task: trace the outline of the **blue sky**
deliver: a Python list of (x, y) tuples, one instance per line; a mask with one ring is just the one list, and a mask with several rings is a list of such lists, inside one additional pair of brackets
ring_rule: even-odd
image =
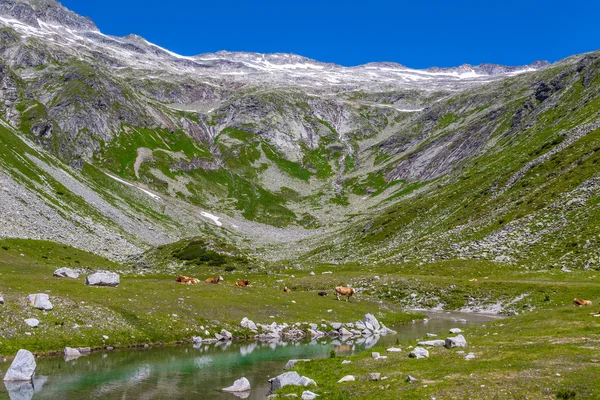
[(414, 0), (409, 2), (400, 0), (341, 1), (313, 0), (248, 1), (234, 0), (173, 0), (165, 1), (143, 0), (60, 0), (64, 5), (78, 13), (92, 18), (104, 33), (122, 36), (133, 32), (153, 42), (185, 56), (221, 50), (295, 53), (315, 59), (349, 66), (378, 61), (392, 61), (414, 68), (457, 66), (463, 64), (498, 63), (508, 65), (522, 65), (541, 59), (555, 61), (574, 54), (600, 49), (600, 31), (597, 18), (600, 13), (600, 4), (594, 0), (572, 1), (542, 0)]

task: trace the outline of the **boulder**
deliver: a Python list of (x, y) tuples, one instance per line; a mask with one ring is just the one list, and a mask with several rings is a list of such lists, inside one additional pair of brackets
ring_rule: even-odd
[(331, 323), (332, 328), (336, 330), (340, 330), (341, 327), (342, 329), (342, 324), (338, 322), (333, 322), (335, 323)]
[(431, 340), (429, 341), (422, 341), (418, 342), (418, 345), (422, 346), (439, 347), (444, 347), (445, 345), (445, 340)]
[(196, 344), (202, 344), (203, 340), (203, 338), (199, 336), (193, 336), (192, 339), (193, 343)]
[(50, 295), (41, 293), (39, 294), (30, 294), (27, 299), (27, 300), (32, 307), (42, 310), (52, 310), (53, 306), (49, 300), (49, 296)]
[(379, 373), (370, 373), (366, 376), (372, 381), (379, 381), (381, 377), (381, 374)]
[(426, 336), (431, 338), (432, 337), (436, 337), (439, 335), (431, 333), (426, 333)]
[(31, 381), (33, 377), (36, 367), (36, 363), (33, 354), (27, 350), (22, 349), (18, 351), (18, 352), (10, 367), (4, 376), (3, 381)]
[(380, 358), (380, 353), (378, 352), (372, 352), (372, 358), (376, 358), (374, 359)]
[(470, 353), (463, 358), (466, 360), (470, 360), (475, 358), (476, 357), (474, 353)]
[(250, 391), (251, 389), (250, 383), (247, 378), (243, 377), (241, 378), (236, 380), (233, 384), (233, 385), (222, 389), (223, 392), (241, 392)]
[(459, 336), (446, 338), (445, 342), (445, 346), (446, 348), (465, 347), (467, 346), (467, 343), (463, 335), (457, 335)]
[(337, 383), (341, 383), (355, 381), (355, 377), (352, 375), (347, 375), (340, 379)]
[(315, 381), (306, 377), (302, 377), (296, 372), (287, 372), (269, 380), (270, 385), (271, 383), (270, 391), (269, 395), (283, 387), (289, 385), (301, 386), (316, 385)]
[(77, 279), (79, 276), (79, 272), (70, 268), (64, 268), (64, 267), (58, 269), (54, 271), (53, 276), (58, 277), (64, 277), (68, 278)]
[(28, 319), (26, 319), (25, 322), (28, 326), (33, 327), (37, 327), (39, 324), (40, 323), (38, 319), (32, 318)]
[(351, 364), (353, 362), (349, 360), (343, 360), (342, 362), (342, 366), (343, 365)]
[(449, 332), (453, 334), (456, 334), (464, 332), (459, 328), (451, 328)]
[(231, 333), (228, 331), (224, 329), (221, 330), (220, 334), (223, 338), (223, 340), (232, 340), (233, 337)]
[(120, 277), (117, 273), (101, 271), (102, 272), (97, 272), (87, 276), (85, 285), (98, 286), (104, 286), (115, 287), (119, 285), (120, 281)]
[(3, 305), (4, 304), (4, 300), (1, 294), (0, 297), (0, 305)]
[(309, 359), (292, 359), (288, 361), (284, 367), (284, 370), (286, 370), (294, 368), (295, 364), (299, 362), (307, 362), (311, 360)]
[(78, 358), (82, 356), (82, 355), (79, 350), (80, 349), (75, 348), (65, 347), (64, 350), (64, 357), (65, 361), (70, 361)]
[(310, 391), (304, 391), (301, 396), (302, 400), (312, 400), (316, 399), (319, 395)]
[(258, 328), (254, 322), (245, 317), (244, 317), (241, 322), (241, 326), (254, 332), (258, 332)]
[(339, 331), (340, 336), (353, 336), (353, 333), (348, 330), (347, 329), (342, 327)]
[(403, 350), (400, 348), (392, 347), (387, 349), (388, 352), (400, 352)]
[(424, 348), (420, 347), (416, 347), (409, 353), (409, 357), (419, 359), (428, 358), (429, 356), (429, 351)]
[(418, 381), (418, 380), (410, 375), (407, 375), (407, 377), (406, 382), (411, 383), (411, 384)]
[(373, 314), (367, 313), (363, 319), (364, 324), (365, 323), (366, 327), (372, 330), (378, 331), (382, 328), (379, 322)]

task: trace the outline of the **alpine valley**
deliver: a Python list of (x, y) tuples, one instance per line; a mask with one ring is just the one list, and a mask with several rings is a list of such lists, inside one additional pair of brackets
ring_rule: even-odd
[[(423, 319), (413, 310), (447, 310), (512, 315), (481, 327), (465, 328), (465, 336), (476, 357), (468, 362), (451, 349), (433, 347), (427, 360), (411, 360), (404, 352), (379, 361), (363, 354), (347, 357), (354, 362), (340, 369), (340, 357), (299, 364), (296, 370), (318, 382), (312, 390), (324, 399), (473, 398), (599, 398), (600, 318), (592, 318), (600, 293), (600, 52), (576, 55), (552, 64), (542, 61), (517, 67), (488, 64), (418, 70), (387, 62), (348, 67), (316, 61), (298, 55), (226, 52), (183, 57), (135, 35), (116, 37), (103, 34), (90, 19), (79, 16), (53, 0), (0, 0), (0, 300), (0, 354), (12, 358), (21, 347), (41, 354), (77, 345), (95, 348), (179, 342), (227, 328), (237, 337), (250, 337), (253, 333), (239, 326), (242, 316), (269, 324), (273, 315), (281, 322), (351, 322), (370, 312), (389, 324)], [(91, 288), (80, 281), (54, 278), (52, 272), (65, 266), (86, 274), (102, 269), (120, 273), (119, 288)], [(317, 296), (315, 292), (349, 284), (357, 290), (350, 303)], [(55, 309), (42, 313), (22, 300), (37, 292), (49, 294)], [(380, 372), (390, 379), (377, 383), (365, 378), (339, 385), (342, 375)], [(174, 279), (181, 274), (202, 278), (199, 286), (180, 286)], [(223, 275), (225, 285), (205, 285), (204, 278)], [(592, 307), (573, 307), (573, 297), (592, 300)], [(246, 291), (231, 284), (242, 277), (253, 284)], [(307, 388), (287, 386), (277, 393), (300, 394)], [(32, 329), (22, 321), (35, 316), (41, 325)], [(407, 373), (417, 377), (417, 383), (405, 383)]]

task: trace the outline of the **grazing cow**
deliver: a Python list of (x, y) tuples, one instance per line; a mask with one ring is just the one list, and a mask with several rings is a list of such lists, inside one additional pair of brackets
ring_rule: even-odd
[(235, 286), (246, 287), (250, 286), (250, 284), (249, 280), (240, 280), (242, 279), (236, 281)]
[(348, 301), (351, 296), (356, 293), (356, 290), (352, 288), (346, 287), (335, 287), (335, 291), (336, 297), (338, 301), (340, 300), (339, 296), (342, 295), (342, 296), (346, 296), (346, 301)]
[(216, 277), (212, 277), (205, 280), (206, 283), (210, 283), (217, 284), (221, 281), (223, 280), (222, 276), (218, 276)]
[(318, 291), (318, 295), (323, 297), (328, 296), (328, 293), (323, 291), (319, 292)]
[(592, 305), (592, 302), (588, 300), (578, 299), (580, 298), (575, 298), (573, 301), (573, 303), (577, 306), (588, 306)]
[(182, 284), (193, 285), (197, 284), (201, 281), (198, 279), (185, 276), (178, 276), (176, 279), (176, 281)]
[(287, 288), (289, 287), (284, 287), (284, 290), (283, 291), (287, 293), (291, 292), (291, 289)]

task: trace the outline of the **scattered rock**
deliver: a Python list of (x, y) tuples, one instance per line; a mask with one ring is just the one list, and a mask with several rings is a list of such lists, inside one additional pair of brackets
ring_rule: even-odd
[(25, 322), (28, 326), (33, 327), (37, 327), (39, 324), (40, 323), (38, 319), (32, 318), (30, 319), (26, 319)]
[(236, 380), (233, 384), (234, 385), (222, 389), (223, 392), (243, 392), (250, 391), (251, 389), (250, 383), (247, 378), (243, 377), (241, 378)]
[(108, 340), (110, 338), (106, 335), (102, 335), (102, 337), (104, 340)]
[(309, 359), (291, 359), (293, 360), (289, 360), (284, 367), (284, 370), (286, 370), (294, 368), (295, 364), (298, 362), (307, 362), (311, 360)]
[(446, 348), (465, 347), (467, 346), (467, 343), (463, 335), (459, 335), (455, 337), (446, 338), (445, 342), (445, 346)]
[(4, 300), (1, 294), (0, 297), (0, 305), (3, 305), (4, 304)]
[(115, 287), (119, 285), (120, 281), (120, 277), (117, 273), (102, 271), (101, 272), (97, 272), (87, 276), (85, 285), (98, 286), (104, 286)]
[(287, 372), (269, 380), (271, 386), (269, 394), (271, 394), (277, 390), (285, 386), (290, 385), (303, 386), (316, 385), (315, 381), (306, 377), (301, 377), (297, 372), (291, 371), (293, 372)]
[(193, 335), (192, 340), (195, 345), (202, 344), (203, 340), (203, 338), (199, 336), (194, 336)]
[(333, 322), (335, 323), (331, 323), (332, 328), (336, 330), (340, 330), (341, 327), (342, 329), (342, 324), (338, 322)]
[(258, 332), (258, 328), (254, 322), (245, 317), (244, 317), (241, 322), (241, 326), (244, 328), (249, 329), (254, 332)]
[(70, 361), (78, 358), (82, 356), (81, 352), (77, 349), (75, 348), (65, 347), (64, 352), (64, 357), (65, 361)]
[(345, 328), (341, 328), (339, 331), (340, 336), (351, 336), (354, 334)]
[(449, 332), (453, 334), (456, 334), (464, 332), (459, 328), (451, 328)]
[(407, 377), (406, 382), (411, 383), (411, 384), (416, 382), (419, 380), (415, 378), (410, 375), (407, 375)]
[(388, 348), (387, 351), (390, 352), (401, 352), (402, 350), (401, 348), (391, 347), (393, 348)]
[(419, 359), (428, 358), (429, 356), (429, 351), (424, 348), (420, 347), (416, 347), (409, 353), (409, 357)]
[(445, 345), (445, 340), (440, 340), (442, 339), (438, 340), (422, 341), (418, 342), (418, 345), (422, 346), (439, 347), (444, 347)]
[(310, 391), (304, 391), (301, 396), (302, 400), (312, 400), (316, 399), (319, 395)]
[(3, 381), (31, 381), (33, 377), (36, 367), (36, 363), (33, 355), (29, 350), (20, 349), (17, 354), (10, 367), (4, 376)]
[(476, 357), (474, 353), (470, 353), (463, 358), (466, 360), (474, 359)]
[(380, 357), (380, 353), (378, 352), (372, 352), (372, 353), (371, 357), (376, 359)]
[(436, 337), (439, 335), (431, 333), (426, 333), (426, 336), (429, 337)]
[(343, 365), (351, 364), (353, 362), (349, 360), (343, 360), (342, 362), (342, 366)]
[(314, 271), (312, 271), (308, 274), (311, 276), (315, 276), (315, 275)]
[(379, 373), (370, 373), (366, 376), (372, 381), (379, 381), (381, 377), (381, 374)]
[(347, 375), (340, 379), (337, 383), (342, 383), (346, 382), (355, 381), (355, 377), (352, 375)]
[(228, 340), (226, 341), (232, 340), (233, 336), (230, 332), (224, 329), (222, 329), (220, 333), (220, 335), (222, 338), (223, 339), (219, 339), (217, 336), (217, 339), (222, 340)]
[(53, 306), (49, 300), (49, 296), (50, 295), (41, 293), (39, 294), (30, 294), (27, 299), (27, 300), (32, 307), (42, 310), (52, 310)]
[(69, 278), (76, 279), (79, 277), (79, 272), (73, 269), (69, 268), (64, 268), (64, 267), (58, 269), (54, 271), (53, 276), (58, 277), (65, 277)]

